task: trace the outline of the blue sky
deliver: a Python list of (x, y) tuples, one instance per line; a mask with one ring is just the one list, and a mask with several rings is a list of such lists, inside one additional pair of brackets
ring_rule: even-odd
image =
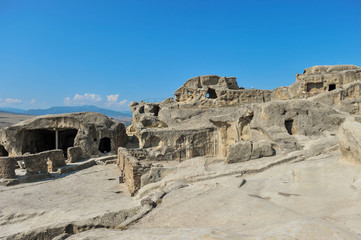
[(164, 98), (172, 96), (174, 91), (190, 78), (201, 75), (214, 74), (222, 76), (236, 76), (239, 85), (248, 88), (272, 89), (281, 86), (287, 86), (295, 82), (295, 73), (302, 73), (305, 68), (315, 65), (352, 64), (361, 66), (361, 1), (357, 0), (328, 1), (268, 0), (231, 1), (193, 0), (56, 0), (0, 0), (0, 107), (35, 108), (44, 108), (52, 106), (90, 104), (117, 110), (127, 110), (130, 102), (150, 98)]

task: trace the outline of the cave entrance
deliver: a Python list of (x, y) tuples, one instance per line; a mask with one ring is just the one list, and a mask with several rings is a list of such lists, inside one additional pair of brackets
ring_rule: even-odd
[(7, 151), (2, 144), (1, 146), (0, 144), (0, 156), (8, 156), (9, 155)]
[(77, 134), (78, 130), (68, 128), (70, 129), (53, 129), (55, 130), (44, 129), (26, 130), (23, 137), (22, 152), (23, 154), (28, 152), (32, 154), (55, 149), (62, 149), (66, 157), (67, 148), (74, 146), (74, 140)]
[(100, 140), (99, 147), (99, 151), (103, 153), (106, 153), (111, 151), (111, 139), (106, 137), (101, 139)]
[(292, 119), (287, 120), (285, 122), (285, 126), (287, 131), (291, 136), (293, 133), (293, 126), (294, 120)]
[(336, 89), (336, 84), (330, 84), (328, 90), (328, 91), (332, 91)]
[(217, 98), (217, 95), (214, 89), (210, 88), (209, 87), (206, 95), (207, 99), (208, 98), (214, 99)]
[(58, 130), (58, 148), (63, 150), (64, 155), (67, 159), (67, 149), (74, 146), (74, 141), (78, 131), (75, 129), (66, 129), (64, 130)]

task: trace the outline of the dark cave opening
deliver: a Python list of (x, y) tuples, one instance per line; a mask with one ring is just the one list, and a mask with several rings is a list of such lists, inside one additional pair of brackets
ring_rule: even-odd
[(7, 151), (2, 144), (1, 146), (0, 144), (0, 156), (8, 156), (9, 155)]
[(111, 150), (111, 139), (106, 137), (101, 139), (100, 140), (99, 147), (99, 151), (103, 153), (110, 152)]
[[(56, 149), (56, 130), (42, 129), (36, 129), (34, 130), (26, 130), (23, 137), (22, 152), (23, 154), (28, 152), (32, 154), (50, 150)], [(68, 148), (74, 146), (74, 141), (77, 134), (78, 130), (68, 128), (70, 129), (58, 129), (58, 149), (62, 149), (65, 156)]]
[(294, 120), (292, 119), (287, 120), (285, 121), (285, 125), (287, 132), (291, 135), (293, 134), (292, 131)]
[(336, 89), (336, 84), (330, 84), (328, 90), (328, 91), (332, 91)]

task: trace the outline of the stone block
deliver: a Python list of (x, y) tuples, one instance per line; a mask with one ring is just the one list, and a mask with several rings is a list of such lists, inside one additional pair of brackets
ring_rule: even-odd
[(79, 147), (71, 147), (67, 149), (67, 152), (68, 162), (71, 163), (79, 161), (83, 159), (83, 152), (81, 148)]
[(226, 159), (226, 163), (233, 163), (247, 161), (251, 159), (252, 151), (252, 142), (248, 141), (241, 141), (243, 142), (238, 142), (230, 145), (228, 148), (228, 153)]
[(261, 141), (253, 143), (253, 147), (252, 152), (251, 159), (255, 159), (265, 157), (273, 156), (274, 154), (273, 148), (269, 142), (265, 140), (261, 140)]

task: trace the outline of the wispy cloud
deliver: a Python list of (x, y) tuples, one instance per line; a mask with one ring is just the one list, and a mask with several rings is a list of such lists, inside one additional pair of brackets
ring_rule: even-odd
[(34, 100), (33, 98), (30, 102), (30, 104), (35, 104), (36, 102), (35, 98)]
[(0, 97), (0, 106), (4, 107), (5, 106), (9, 106), (18, 104), (22, 103), (22, 100), (21, 100), (17, 98), (11, 98), (1, 99)]
[(116, 106), (120, 107), (125, 105), (125, 104), (129, 101), (125, 99), (118, 101), (119, 95), (120, 94), (114, 94), (110, 95), (107, 95), (107, 100), (106, 105), (109, 106)]
[(15, 98), (6, 98), (5, 101), (5, 103), (13, 104), (14, 103), (21, 103), (22, 101), (22, 100)]
[(99, 103), (102, 101), (102, 97), (101, 96), (97, 94), (86, 93), (84, 94), (75, 94), (75, 96), (73, 98), (67, 97), (64, 99), (64, 104), (67, 105), (82, 105)]
[(115, 94), (111, 95), (108, 95), (107, 97), (107, 101), (110, 103), (114, 103), (118, 100), (119, 94)]
[(114, 94), (106, 95), (104, 98), (98, 94), (89, 93), (85, 93), (83, 94), (75, 94), (74, 97), (68, 97), (64, 98), (64, 104), (67, 105), (90, 105), (88, 104), (104, 107), (110, 107), (116, 109), (127, 109), (128, 100), (126, 99), (118, 99), (120, 98), (120, 94)]

